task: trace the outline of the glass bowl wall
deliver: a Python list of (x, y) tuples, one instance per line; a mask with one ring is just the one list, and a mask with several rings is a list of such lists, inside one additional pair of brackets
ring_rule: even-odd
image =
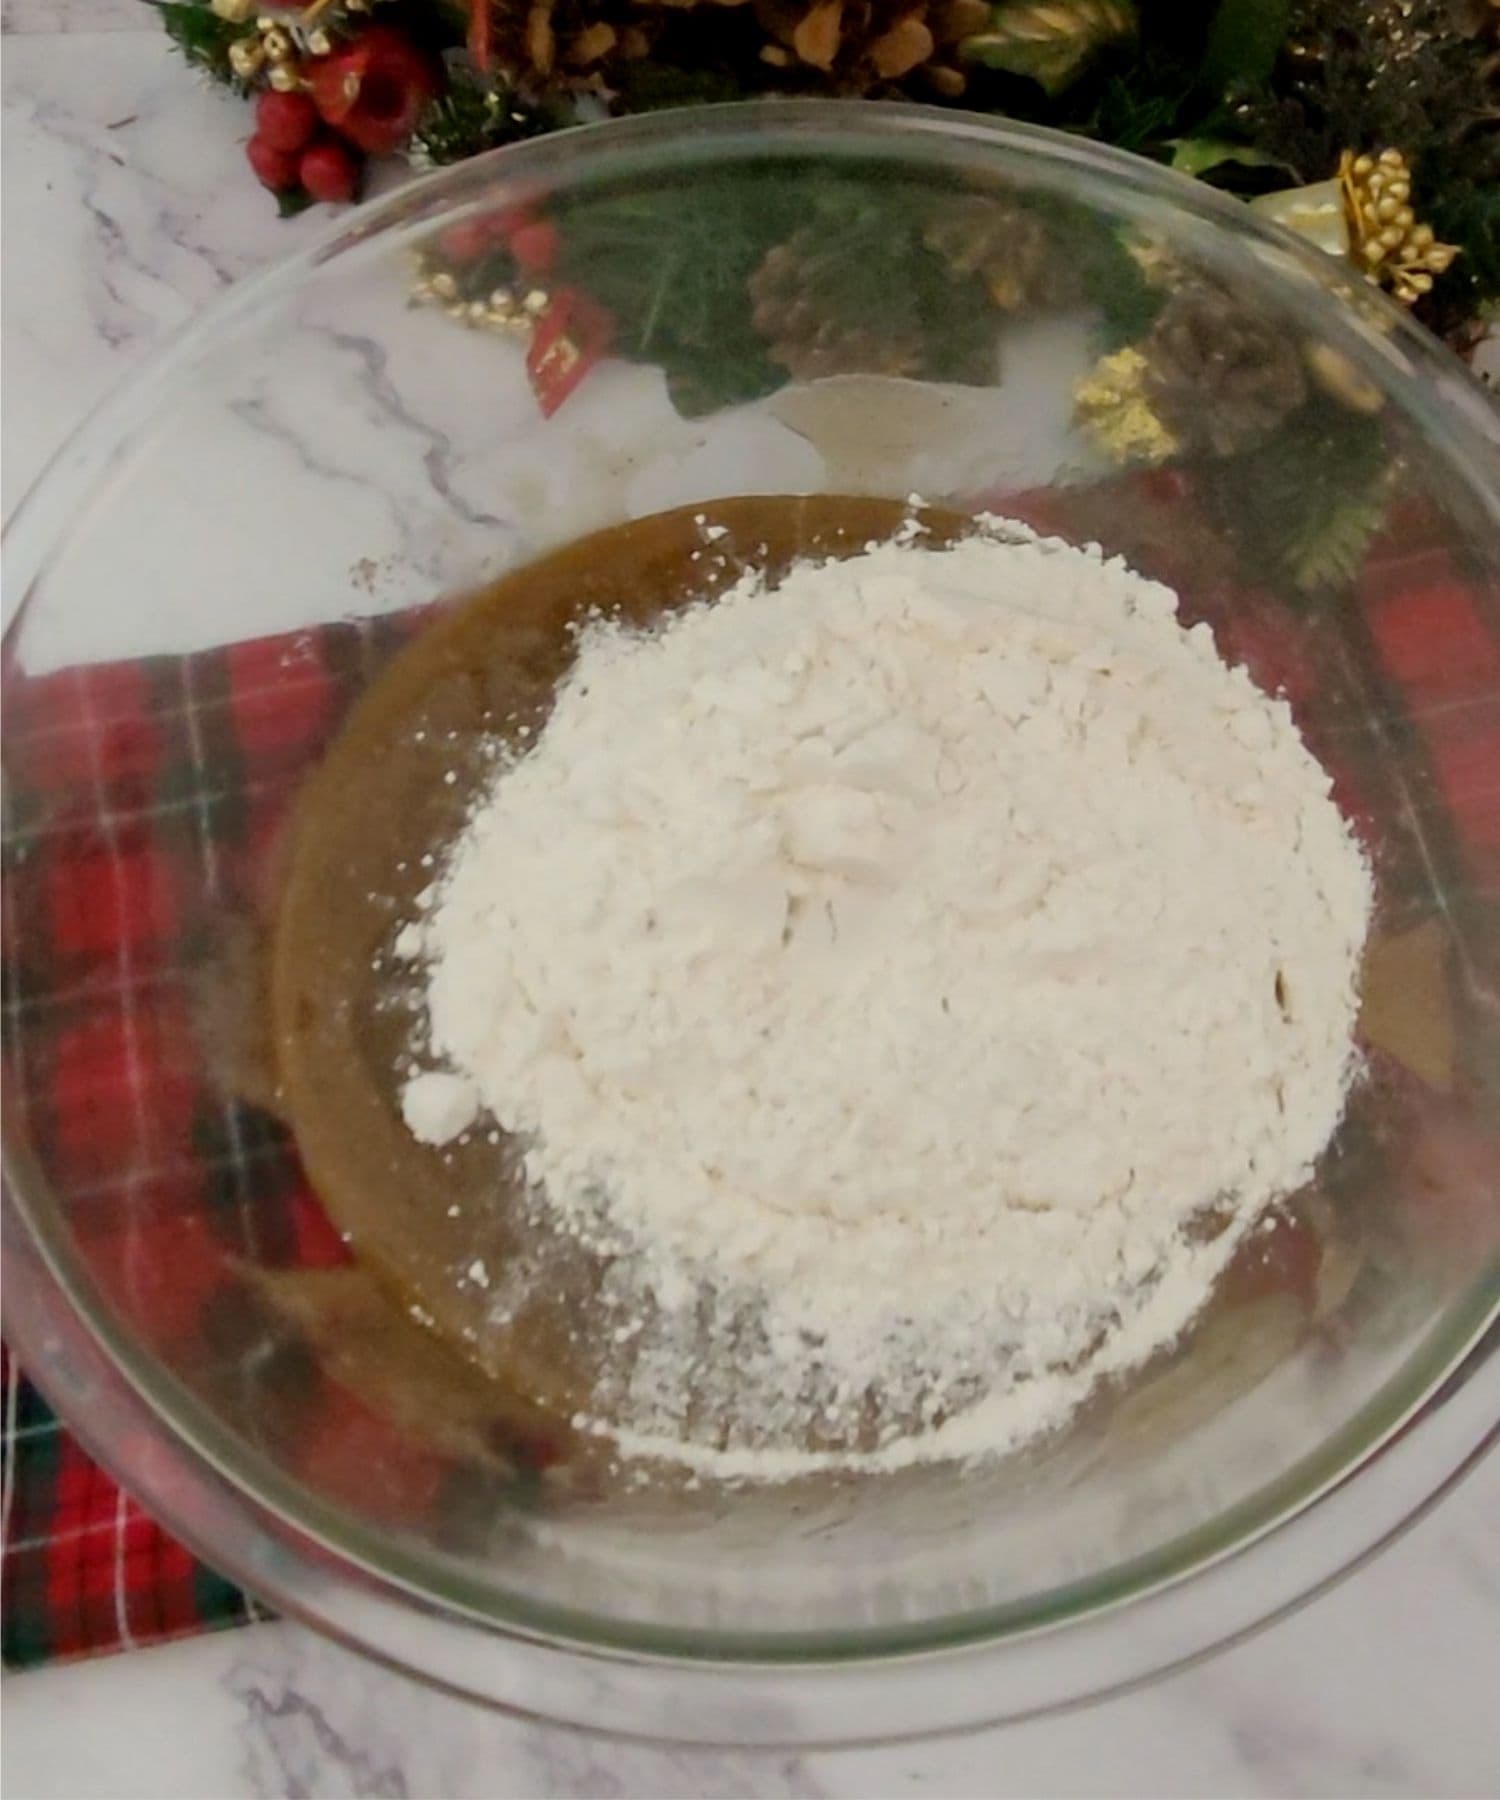
[[(1500, 718), (1500, 475), (1482, 400), (1453, 362), (1340, 267), (1183, 179), (1062, 137), (924, 109), (785, 103), (687, 112), (569, 133), (423, 180), (212, 308), (66, 448), (24, 507), (9, 544), (6, 653), (7, 1331), (75, 1428), (207, 1556), (270, 1598), (395, 1661), (492, 1699), (690, 1738), (856, 1737), (1035, 1709), (1137, 1676), (1211, 1643), (1297, 1596), (1391, 1529), (1470, 1455), (1495, 1415), (1482, 1332), (1496, 1305), (1500, 779), (1486, 757)], [(1376, 857), (1381, 905), (1365, 1026), (1372, 1067), (1317, 1185), (1238, 1267), (1183, 1349), (1093, 1402), (1068, 1430), (992, 1467), (760, 1492), (631, 1492), (581, 1479), (557, 1442), (476, 1399), (328, 1231), (269, 1100), (236, 1060), (260, 1005), (239, 950), (265, 926), (286, 810), (329, 735), (426, 606), (600, 525), (730, 493), (918, 493), (931, 502), (995, 510), (1119, 553), (1170, 582), (1261, 680), (1284, 690)], [(1079, 382), (1119, 381), (1163, 300), (1195, 292), (1289, 355), (1301, 398), (1232, 455), (1189, 417), (1164, 465), (1121, 464), (1077, 419)], [(574, 275), (607, 303), (609, 351), (545, 421), (532, 394), (522, 339), (431, 278), (519, 208), (590, 252)], [(745, 279), (790, 242), (801, 290), (870, 317), (866, 365), (829, 377), (747, 319)], [(974, 1693), (914, 1653), (978, 1647), (991, 1659)], [(986, 229), (948, 258), (933, 247), (962, 218), (1011, 221), (1014, 267)], [(700, 1696), (691, 1717), (659, 1704), (661, 1659)], [(1345, 519), (1325, 565), (1298, 559), (1313, 524)], [(594, 358), (584, 307), (561, 354)], [(1192, 367), (1206, 410), (1232, 401)]]

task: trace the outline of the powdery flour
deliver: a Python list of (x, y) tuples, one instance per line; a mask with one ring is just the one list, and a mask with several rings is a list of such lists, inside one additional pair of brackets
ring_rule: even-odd
[[(1064, 1419), (1100, 1374), (1138, 1362), (1189, 1322), (1241, 1234), (1270, 1203), (1304, 1183), (1338, 1122), (1352, 1073), (1357, 969), (1373, 901), (1369, 871), (1286, 707), (1219, 659), (1208, 627), (1181, 628), (1170, 591), (1101, 556), (994, 522), (947, 550), (899, 540), (844, 561), (797, 565), (773, 591), (755, 576), (645, 635), (594, 622), (536, 746), (501, 768), (397, 951), (421, 965), (431, 1040), (404, 1104), (417, 1136), (445, 1142), (486, 1114), (526, 1140), (538, 1207), (615, 1258), (608, 1279), (630, 1349), (591, 1429), (720, 1474), (774, 1478), (822, 1465), (882, 1466), (1001, 1450)], [(1230, 1222), (1216, 1238), (1186, 1229), (1210, 1208)]]

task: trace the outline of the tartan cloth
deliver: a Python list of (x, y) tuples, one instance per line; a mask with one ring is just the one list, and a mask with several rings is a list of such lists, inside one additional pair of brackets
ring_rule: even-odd
[[(274, 846), (298, 781), (376, 668), (427, 614), (348, 623), (181, 656), (74, 668), (19, 683), (7, 721), (5, 1003), (13, 1104), (68, 1209), (83, 1258), (117, 1311), (152, 1345), (181, 1361), (188, 1345), (210, 1380), (216, 1355), (240, 1379), (244, 1348), (221, 1343), (235, 1259), (297, 1270), (337, 1263), (346, 1253), (305, 1184), (285, 1134), (253, 1106), (212, 1086), (194, 1044), (184, 970), (206, 909), (266, 915)], [(1422, 790), (1423, 858), (1485, 913), (1473, 936), (1500, 937), (1500, 632), (1494, 588), (1463, 569), (1410, 518), (1373, 553), (1344, 617), (1263, 597), (1253, 611), (1204, 605), (1226, 655), (1298, 706), (1352, 655), (1379, 695)], [(173, 1541), (76, 1444), (10, 1360), (4, 1393), (3, 1649), (13, 1666), (131, 1646), (257, 1617), (256, 1605)], [(1116, 510), (1102, 522), (1059, 495), (990, 503), (1077, 539), (1093, 536), (1193, 595), (1195, 571), (1178, 564), (1170, 476), (1116, 483)], [(367, 1500), (382, 1461), (413, 1512), (427, 1505), (442, 1479), (376, 1415), (345, 1398), (330, 1432), (327, 1411), (299, 1439), (322, 1488)], [(1379, 757), (1347, 758), (1336, 736), (1313, 734), (1346, 811), (1359, 819)], [(1400, 811), (1386, 794), (1380, 813), (1387, 826)]]
[(14, 1668), (190, 1635), (267, 1616), (253, 1601), (175, 1542), (82, 1450), (8, 1353), (0, 1357), (4, 1394), (4, 1539), (3, 1652), (6, 1665)]
[[(425, 609), (401, 619), (348, 623), (193, 655), (71, 667), (12, 688), (6, 716), (3, 939), (9, 1104), (68, 1200), (90, 1268), (126, 1318), (167, 1354), (178, 1357), (229, 1286), (230, 1257), (305, 1269), (345, 1261), (347, 1252), (303, 1182), (284, 1135), (253, 1107), (220, 1095), (197, 1067), (185, 974), (197, 903), (253, 914), (265, 910), (264, 875), (297, 783), (377, 664), (426, 617)], [(10, 1667), (141, 1645), (261, 1616), (254, 1602), (172, 1539), (79, 1446), (7, 1353), (4, 1372), (3, 1523), (0, 1527), (0, 1651)], [(356, 1469), (377, 1446), (338, 1442), (320, 1448)]]

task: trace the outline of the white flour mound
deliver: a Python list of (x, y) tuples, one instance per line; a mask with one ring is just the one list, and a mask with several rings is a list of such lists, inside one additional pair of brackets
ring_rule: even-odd
[[(423, 967), (432, 1064), (407, 1090), (407, 1122), (429, 1142), (450, 1139), (484, 1112), (530, 1144), (526, 1168), (561, 1226), (614, 1253), (614, 1297), (644, 1320), (594, 1430), (721, 1474), (772, 1478), (831, 1463), (875, 1467), (1001, 1450), (1064, 1419), (1102, 1371), (1137, 1363), (1191, 1320), (1244, 1228), (1307, 1178), (1338, 1123), (1352, 1074), (1357, 970), (1373, 902), (1369, 869), (1284, 706), (1220, 660), (1207, 626), (1180, 627), (1172, 593), (1114, 561), (995, 522), (948, 550), (899, 541), (842, 561), (797, 565), (773, 591), (755, 576), (647, 634), (595, 622), (535, 747), (499, 770), (401, 948)], [(1212, 1242), (1188, 1228), (1211, 1207), (1230, 1223)], [(854, 1452), (845, 1429), (862, 1411), (879, 1424)]]

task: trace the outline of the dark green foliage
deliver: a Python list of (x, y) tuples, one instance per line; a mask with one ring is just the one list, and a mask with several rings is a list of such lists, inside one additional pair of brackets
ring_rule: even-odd
[(1181, 0), (1143, 0), (1139, 8), (1140, 29), (1136, 54), (1117, 60), (1091, 92), (1082, 90), (1076, 115), (1058, 122), (1124, 149), (1161, 157), (1168, 138), (1204, 132), (1216, 109), (1216, 97), (1205, 93), (1203, 67), (1213, 13), (1209, 6), (1183, 4)]
[(1292, 0), (1221, 0), (1210, 25), (1199, 70), (1199, 86), (1215, 100), (1237, 89), (1250, 87), (1268, 81), (1276, 64), (1292, 13)]
[(207, 0), (147, 0), (156, 8), (169, 37), (188, 62), (215, 80), (240, 92), (247, 91), (244, 83), (234, 74), (229, 61), (229, 45), (246, 32), (246, 26), (229, 23), (213, 11)]
[(613, 314), (623, 335), (614, 340), (615, 352), (664, 367), (678, 405), (689, 415), (771, 393), (789, 378), (753, 320), (752, 280), (768, 253), (809, 227), (818, 252), (806, 275), (821, 317), (875, 329), (896, 344), (920, 344), (923, 374), (933, 379), (987, 379), (997, 339), (998, 316), (978, 278), (956, 275), (921, 241), (932, 193), (895, 185), (880, 173), (814, 174), (791, 164), (701, 175), (650, 193), (594, 193), (566, 202), (552, 213), (559, 230), (561, 279), (581, 288)]
[(1295, 586), (1307, 595), (1348, 586), (1357, 576), (1369, 545), (1386, 518), (1389, 478), (1383, 472), (1360, 491), (1351, 492), (1337, 500), (1321, 515), (1303, 519), (1285, 550), (1284, 565)]
[(1216, 522), (1236, 540), (1251, 569), (1277, 586), (1307, 594), (1348, 581), (1356, 573), (1367, 544), (1384, 519), (1393, 471), (1389, 447), (1380, 421), (1349, 412), (1317, 398), (1259, 448), (1199, 466)]
[(1445, 183), (1422, 170), (1417, 173), (1423, 215), (1441, 240), (1462, 246), (1462, 253), (1417, 314), (1441, 335), (1456, 330), (1500, 305), (1500, 158), (1490, 156), (1488, 172), (1481, 178), (1464, 173)]
[(1394, 145), (1419, 169), (1444, 146), (1479, 153), (1479, 162), (1488, 163), (1500, 109), (1493, 68), (1482, 44), (1459, 27), (1451, 0), (1379, 0), (1356, 11), (1344, 0), (1300, 0), (1291, 18), (1286, 49), (1269, 77), (1236, 108), (1237, 132), (1288, 163), (1305, 182), (1331, 174), (1343, 149), (1368, 150)]
[(767, 249), (796, 227), (796, 210), (786, 184), (772, 169), (667, 184), (652, 192), (608, 191), (584, 194), (558, 205), (551, 214), (559, 229), (561, 278), (584, 290), (614, 316), (621, 334), (614, 341), (615, 352), (639, 361), (661, 363), (684, 412), (697, 413), (772, 391), (780, 378), (750, 320), (749, 280)]
[(1044, 214), (1060, 264), (1072, 271), (1084, 298), (1096, 309), (1100, 320), (1098, 350), (1102, 354), (1141, 340), (1163, 304), (1164, 292), (1148, 283), (1138, 263), (1125, 249), (1120, 232), (1088, 208), (1052, 198), (1045, 205)]
[(932, 220), (937, 199), (930, 188), (898, 185), (876, 171), (864, 179), (819, 178), (808, 182), (802, 220), (820, 244), (820, 264), (831, 273), (818, 290), (835, 319), (882, 327), (895, 342), (919, 345), (922, 376), (936, 380), (983, 382), (993, 377), (999, 319), (983, 283), (976, 275), (955, 273), (924, 241), (924, 229)]
[(435, 167), (454, 163), (501, 145), (533, 137), (573, 122), (572, 110), (560, 103), (532, 104), (502, 82), (485, 80), (461, 65), (449, 66), (446, 91), (425, 108), (410, 145), (414, 162)]
[(625, 64), (619, 72), (617, 88), (619, 110), (629, 113), (663, 110), (680, 106), (727, 103), (745, 97), (745, 82), (727, 67), (692, 68), (664, 62), (652, 57)]
[(1046, 121), (1064, 124), (1121, 148), (1169, 160), (1172, 138), (1228, 135), (1217, 129), (1233, 96), (1267, 77), (1284, 34), (1291, 0), (1221, 0), (1217, 6), (1187, 4), (1184, 0), (1141, 0), (1138, 49), (1132, 57), (1118, 59), (1092, 91), (1080, 94), (1081, 106), (1074, 117)]

